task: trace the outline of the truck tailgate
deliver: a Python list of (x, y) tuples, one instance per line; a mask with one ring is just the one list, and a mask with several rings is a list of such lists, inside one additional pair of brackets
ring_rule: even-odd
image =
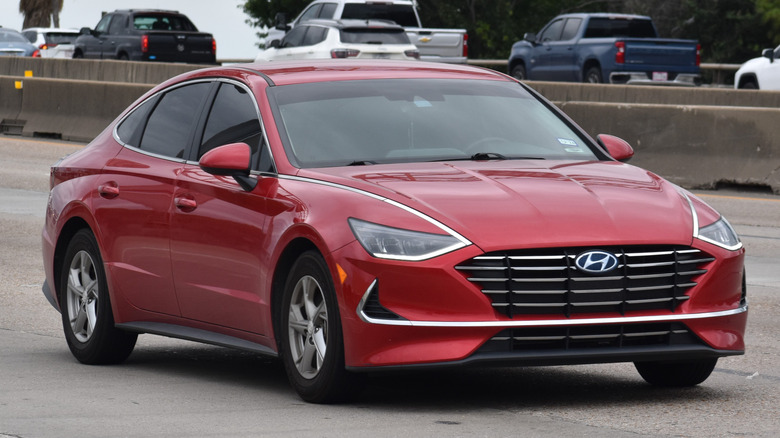
[(150, 31), (148, 34), (148, 59), (156, 61), (169, 62), (208, 63), (212, 64), (216, 62), (216, 58), (213, 48), (213, 39), (211, 34), (195, 32)]
[(655, 69), (668, 69), (672, 67), (678, 70), (682, 67), (688, 67), (692, 69), (698, 69), (697, 64), (697, 42), (690, 40), (660, 39), (625, 39), (625, 65), (653, 67)]
[(437, 29), (415, 28), (406, 28), (406, 32), (410, 40), (418, 49), (423, 60), (457, 63), (466, 63), (466, 58), (464, 48), (466, 31), (462, 29)]

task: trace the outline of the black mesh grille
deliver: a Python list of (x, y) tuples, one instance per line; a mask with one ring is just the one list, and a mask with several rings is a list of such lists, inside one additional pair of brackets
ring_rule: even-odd
[(581, 349), (598, 350), (645, 347), (702, 345), (701, 341), (681, 323), (648, 323), (644, 324), (605, 325), (564, 327), (530, 328), (515, 328), (503, 330), (487, 342), (479, 351), (485, 352), (552, 351), (568, 351)]
[(715, 259), (702, 251), (687, 247), (606, 247), (597, 249), (614, 254), (619, 262), (616, 268), (604, 274), (592, 274), (578, 269), (574, 263), (578, 255), (596, 248), (575, 248), (516, 251), (486, 254), (467, 261), (455, 267), (488, 296), (496, 310), (510, 317), (526, 315), (562, 315), (568, 317), (574, 314), (595, 313), (618, 313), (622, 315), (635, 311), (658, 310), (664, 309), (674, 311), (680, 304), (689, 299), (687, 292), (696, 285), (695, 278), (706, 272), (705, 265)]

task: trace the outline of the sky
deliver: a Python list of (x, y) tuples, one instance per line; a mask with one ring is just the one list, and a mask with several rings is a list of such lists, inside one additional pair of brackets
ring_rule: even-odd
[[(132, 9), (151, 8), (176, 10), (188, 16), (200, 31), (212, 33), (217, 41), (217, 59), (254, 59), (259, 51), (256, 44), (259, 40), (256, 34), (257, 30), (244, 22), (248, 17), (239, 6), (243, 4), (244, 0), (64, 0), (63, 10), (60, 14), (60, 27), (80, 29), (82, 27), (94, 28), (101, 16), (102, 11), (110, 12), (119, 9)], [(18, 12), (19, 0), (0, 0), (0, 26), (21, 31), (24, 16)]]

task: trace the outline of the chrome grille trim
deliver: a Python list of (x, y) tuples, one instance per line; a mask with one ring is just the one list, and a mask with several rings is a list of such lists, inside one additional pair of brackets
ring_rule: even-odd
[[(628, 314), (633, 311), (664, 310), (676, 311), (678, 306), (689, 299), (687, 293), (697, 285), (696, 278), (706, 273), (705, 265), (716, 259), (696, 248), (644, 246), (640, 247), (566, 248), (511, 251), (481, 255), (460, 264), (454, 268), (463, 273), (468, 281), (478, 286), (484, 295), (490, 298), (494, 308), (510, 317), (550, 314), (570, 317), (574, 314), (586, 312)], [(618, 257), (618, 267), (604, 275), (582, 272), (574, 264), (579, 255), (590, 250), (604, 250)]]

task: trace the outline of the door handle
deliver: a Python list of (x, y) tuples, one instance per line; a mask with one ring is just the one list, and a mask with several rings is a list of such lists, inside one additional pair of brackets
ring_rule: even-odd
[(175, 204), (177, 208), (183, 211), (187, 212), (192, 211), (197, 208), (197, 203), (195, 200), (188, 197), (176, 197), (175, 200)]
[(119, 195), (119, 189), (118, 185), (114, 182), (110, 182), (105, 184), (99, 185), (98, 190), (99, 195), (104, 198), (109, 199), (113, 199)]

